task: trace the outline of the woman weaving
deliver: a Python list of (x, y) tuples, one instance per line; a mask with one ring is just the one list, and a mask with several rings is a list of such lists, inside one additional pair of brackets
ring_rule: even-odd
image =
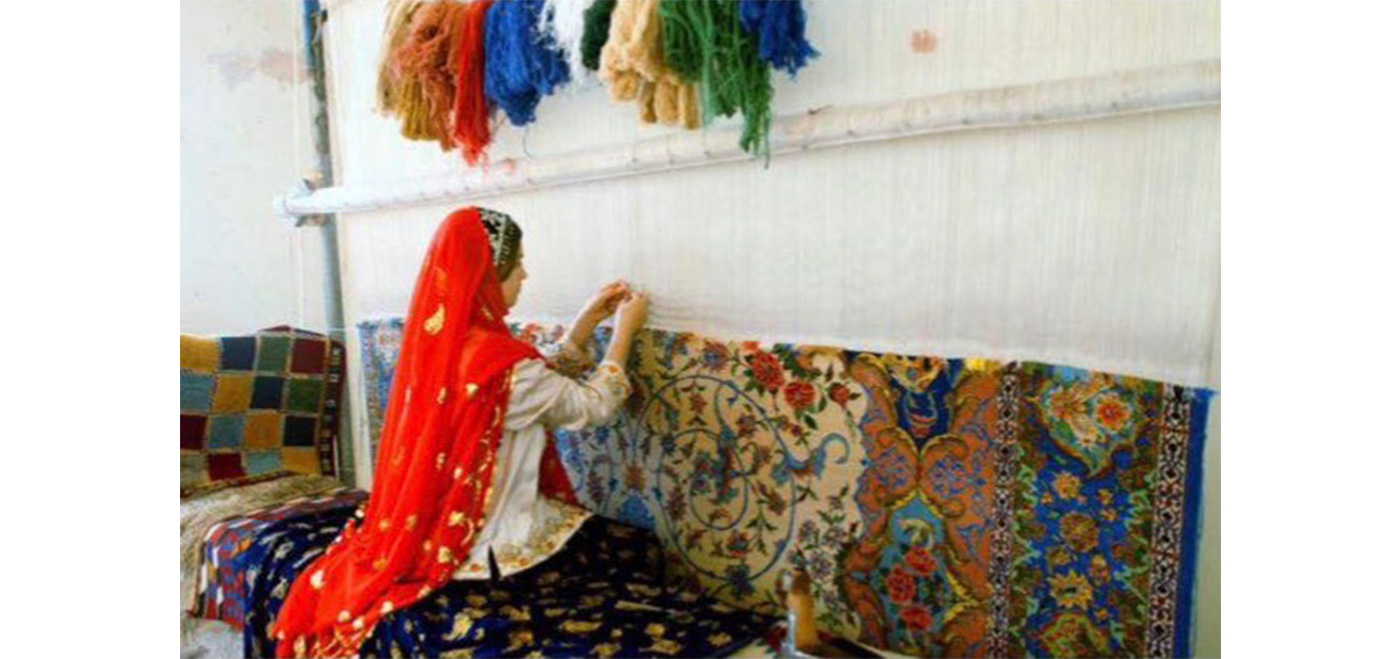
[[(382, 618), (415, 605), (457, 580), (491, 578), (492, 555), (505, 578), (537, 565), (559, 550), (591, 516), (578, 505), (549, 428), (581, 429), (606, 423), (630, 391), (624, 370), (634, 335), (647, 317), (648, 297), (619, 281), (602, 288), (580, 312), (560, 353), (547, 362), (533, 346), (512, 336), (503, 319), (518, 298), (527, 274), (521, 260), (521, 230), (506, 214), (469, 207), (451, 214), (438, 229), (421, 269), (410, 308), (386, 417), (372, 493), (367, 503), (325, 553), (305, 567), (290, 590), (273, 627), (278, 656), (343, 656), (357, 654)], [(616, 312), (616, 327), (606, 357), (586, 381), (575, 380), (588, 365), (587, 346), (598, 323)]]

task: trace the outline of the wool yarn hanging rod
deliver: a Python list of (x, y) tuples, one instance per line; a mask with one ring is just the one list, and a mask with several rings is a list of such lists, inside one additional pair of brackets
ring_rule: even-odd
[[(831, 107), (775, 119), (771, 135), (771, 155), (775, 157), (815, 149), (963, 131), (1013, 127), (1026, 127), (1219, 105), (1221, 97), (1221, 64), (1218, 58), (1150, 68), (1011, 86), (963, 91), (846, 108)], [(285, 218), (319, 214), (365, 211), (458, 202), (547, 187), (571, 185), (644, 174), (752, 160), (738, 145), (739, 126), (696, 132), (680, 131), (668, 136), (554, 156), (518, 160), (514, 168), (496, 167), (472, 176), (441, 177), (378, 185), (348, 185), (312, 190), (305, 185), (274, 200), (274, 208)]]

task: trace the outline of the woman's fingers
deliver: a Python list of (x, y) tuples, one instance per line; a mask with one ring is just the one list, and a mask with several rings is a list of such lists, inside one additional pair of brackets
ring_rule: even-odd
[(621, 280), (619, 280), (606, 285), (600, 289), (594, 300), (593, 304), (600, 308), (609, 308), (613, 306), (620, 297), (625, 294), (627, 290), (626, 283)]
[(621, 300), (626, 298), (630, 291), (625, 282), (619, 282), (612, 285), (607, 291), (605, 298), (611, 305), (615, 305)]

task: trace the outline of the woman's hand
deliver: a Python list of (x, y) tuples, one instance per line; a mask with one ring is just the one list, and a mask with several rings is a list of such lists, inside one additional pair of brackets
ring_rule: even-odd
[(622, 300), (626, 298), (630, 290), (626, 282), (622, 280), (618, 280), (604, 286), (592, 296), (578, 314), (569, 333), (569, 339), (576, 347), (583, 348), (589, 344), (594, 330), (604, 320), (615, 312)]
[(623, 280), (617, 280), (604, 286), (590, 298), (578, 315), (577, 322), (588, 325), (591, 329), (613, 314), (622, 300), (626, 298), (629, 292), (628, 284)]
[(608, 359), (619, 365), (628, 364), (632, 344), (636, 333), (647, 320), (649, 309), (649, 296), (641, 291), (631, 291), (619, 305), (616, 312), (615, 329), (607, 354)]
[(616, 323), (618, 331), (633, 334), (642, 327), (648, 318), (649, 308), (649, 297), (646, 293), (638, 291), (630, 291), (624, 300), (618, 305)]

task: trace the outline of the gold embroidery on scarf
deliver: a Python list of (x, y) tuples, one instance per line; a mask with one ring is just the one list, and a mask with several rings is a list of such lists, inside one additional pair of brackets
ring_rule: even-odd
[(436, 460), (436, 467), (439, 471), (444, 467), (446, 458), (446, 453), (438, 453)]
[(460, 479), (462, 472), (462, 468), (459, 466), (454, 469), (453, 476), (454, 481)]
[(393, 611), (394, 609), (393, 603), (389, 601), (385, 601), (381, 607), (381, 615), (387, 615)]
[(643, 597), (658, 597), (662, 592), (659, 588), (647, 586), (643, 584), (638, 584), (630, 583), (626, 585), (631, 594)]
[(479, 389), (478, 385), (474, 383), (468, 383), (465, 387), (466, 394), (468, 399), (473, 399)]
[(657, 652), (669, 655), (674, 655), (681, 650), (681, 646), (675, 641), (667, 639), (657, 638), (651, 647), (643, 649), (644, 651), (653, 652)]
[[(586, 622), (582, 621), (568, 620), (563, 623), (562, 627), (565, 632), (576, 634), (584, 634), (592, 632), (601, 627), (602, 622)], [(547, 616), (550, 611), (546, 611)], [(558, 608), (553, 611), (558, 611)]]
[(482, 313), (488, 321), (494, 321), (495, 319), (491, 313), (486, 307), (482, 307)]
[(529, 644), (534, 644), (533, 632), (529, 630), (511, 631), (509, 637), (511, 644), (506, 650), (506, 652), (513, 652)]
[(454, 557), (451, 551), (448, 547), (440, 547), (438, 552), (437, 559), (439, 563), (449, 563), (453, 561)]
[(347, 610), (343, 610), (339, 613), (337, 618), (338, 622), (344, 623), (349, 622), (351, 618), (351, 613)]
[(474, 622), (473, 617), (467, 612), (463, 611), (458, 613), (454, 619), (452, 629), (448, 635), (444, 637), (444, 640), (453, 641), (464, 639), (469, 632)]
[(492, 510), (491, 506), (493, 502), (494, 487), (494, 483), (491, 483), (488, 487), (484, 498), (482, 510), (487, 511)]
[(447, 387), (441, 388), (437, 397), (437, 402), (440, 406), (445, 402), (447, 395)]
[(445, 296), (448, 290), (449, 284), (449, 278), (445, 269), (439, 266), (435, 266), (433, 270), (434, 277), (435, 291), (439, 296)]
[(424, 331), (431, 335), (436, 335), (442, 330), (445, 322), (445, 308), (440, 302), (435, 311), (423, 324)]
[(356, 617), (352, 624), (353, 629), (358, 630), (362, 630), (364, 627), (364, 621), (362, 617)]
[(412, 530), (415, 528), (417, 520), (417, 515), (410, 515), (405, 522), (405, 526), (406, 530)]
[(449, 527), (462, 525), (465, 521), (465, 516), (464, 512), (452, 511), (449, 516), (448, 525)]
[(385, 519), (386, 520), (380, 520), (378, 527), (379, 531), (383, 532), (388, 530), (389, 526), (389, 520)]
[(324, 570), (317, 570), (311, 577), (310, 582), (313, 588), (314, 589), (319, 590), (323, 588), (324, 584)]
[(387, 559), (381, 557), (374, 562), (372, 568), (377, 571), (381, 571), (386, 568), (388, 563)]

